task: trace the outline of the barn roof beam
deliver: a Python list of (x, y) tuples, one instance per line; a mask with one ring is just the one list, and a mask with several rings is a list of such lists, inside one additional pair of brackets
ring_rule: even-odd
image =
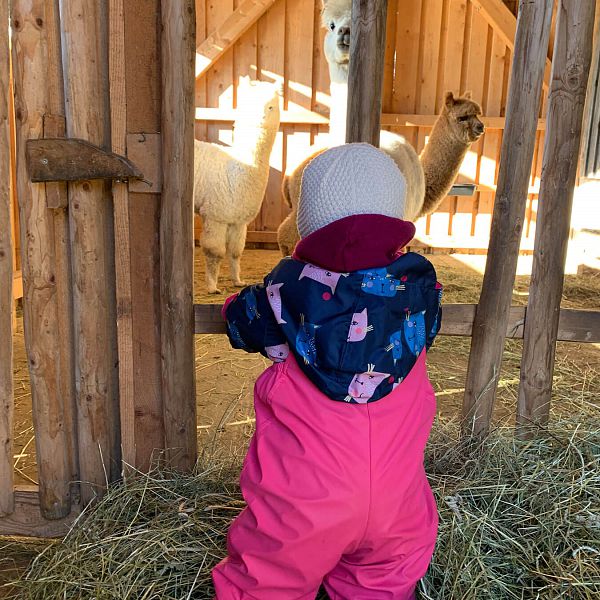
[[(500, 0), (472, 0), (473, 5), (500, 36), (513, 53), (514, 48), (516, 29), (516, 18), (505, 4)], [(550, 83), (551, 67), (551, 63), (550, 59), (546, 60), (543, 84), (547, 89)]]
[(239, 5), (214, 32), (209, 35), (196, 49), (196, 68), (195, 72), (196, 78), (201, 77), (211, 66), (215, 64), (222, 55), (274, 4), (276, 0), (243, 0)]

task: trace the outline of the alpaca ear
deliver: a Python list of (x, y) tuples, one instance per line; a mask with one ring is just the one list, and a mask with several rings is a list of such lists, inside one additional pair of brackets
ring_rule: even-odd
[(239, 81), (239, 85), (243, 87), (249, 87), (251, 82), (250, 77), (248, 75), (240, 77)]
[(447, 108), (451, 108), (454, 106), (455, 102), (454, 96), (452, 91), (448, 91), (445, 95), (445, 104)]
[(472, 92), (470, 90), (465, 92), (463, 97), (466, 99), (472, 99)]

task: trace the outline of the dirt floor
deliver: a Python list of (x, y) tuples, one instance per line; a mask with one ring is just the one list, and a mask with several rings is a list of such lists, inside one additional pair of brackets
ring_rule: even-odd
[[(260, 355), (253, 355), (230, 349), (225, 335), (199, 335), (196, 339), (196, 355), (199, 441), (202, 451), (211, 455), (234, 456), (243, 451), (253, 429), (252, 391), (255, 378), (269, 363)], [(556, 405), (560, 406), (565, 400), (596, 403), (600, 397), (600, 348), (595, 344), (558, 343), (554, 396)], [(437, 392), (440, 418), (451, 418), (460, 414), (470, 342), (468, 338), (438, 337), (428, 359), (431, 379)], [(20, 319), (15, 341), (15, 463), (18, 483), (36, 483), (35, 446), (31, 416), (31, 399)], [(444, 285), (446, 303), (477, 303), (482, 279), (481, 273), (465, 264), (468, 258), (451, 255), (435, 255), (429, 257), (437, 269), (439, 279)], [(518, 384), (521, 341), (508, 340), (506, 346), (495, 417), (505, 422), (514, 420)], [(579, 274), (566, 277), (562, 306), (570, 308), (599, 309), (600, 271), (586, 270)], [(243, 275), (247, 282), (260, 281), (275, 265), (280, 257), (278, 251), (246, 250), (243, 259)], [(226, 295), (234, 292), (228, 265), (224, 263), (220, 285), (224, 293), (219, 296), (207, 295), (202, 256), (198, 251), (195, 266), (196, 286), (195, 301), (201, 303), (221, 303)], [(512, 295), (514, 304), (526, 304), (529, 277), (519, 276)]]

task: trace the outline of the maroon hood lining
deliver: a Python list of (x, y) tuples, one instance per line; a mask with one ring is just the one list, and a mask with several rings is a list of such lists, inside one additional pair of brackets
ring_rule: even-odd
[(292, 258), (336, 272), (347, 272), (387, 266), (401, 255), (404, 247), (413, 239), (416, 229), (412, 222), (376, 214), (353, 215), (336, 221), (316, 231), (298, 242)]

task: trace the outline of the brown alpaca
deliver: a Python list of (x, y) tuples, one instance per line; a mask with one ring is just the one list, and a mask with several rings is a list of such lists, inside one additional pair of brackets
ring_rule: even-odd
[(421, 153), (419, 158), (424, 172), (426, 186), (424, 202), (419, 216), (424, 216), (435, 211), (451, 188), (458, 174), (463, 160), (472, 143), (478, 140), (484, 132), (484, 125), (479, 118), (482, 113), (480, 106), (472, 100), (470, 92), (461, 97), (455, 98), (452, 92), (446, 92), (444, 106), (434, 125), (427, 144)]

